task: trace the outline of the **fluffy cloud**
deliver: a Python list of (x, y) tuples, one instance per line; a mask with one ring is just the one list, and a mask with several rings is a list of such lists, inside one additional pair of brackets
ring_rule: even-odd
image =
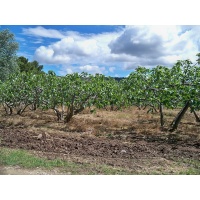
[(110, 50), (108, 46), (108, 44), (112, 39), (117, 37), (117, 33), (108, 33), (93, 35), (85, 35), (83, 36), (75, 32), (69, 32), (71, 33), (66, 33), (67, 36), (52, 44), (47, 46), (40, 46), (40, 47), (36, 49), (34, 58), (40, 62), (44, 64), (67, 64), (72, 65), (77, 64), (82, 65), (86, 65), (90, 64), (95, 65), (104, 64), (109, 60)]
[(43, 46), (42, 46), (38, 48), (35, 53), (35, 59), (42, 63), (49, 64), (64, 64), (69, 62), (71, 58), (67, 54), (61, 53), (62, 54), (57, 53), (57, 51), (52, 48)]
[(148, 34), (147, 30), (143, 29), (138, 29), (137, 27), (133, 27), (133, 28), (126, 29), (122, 35), (121, 35), (115, 40), (110, 43), (109, 46), (111, 50), (111, 53), (118, 54), (125, 54), (138, 57), (149, 57), (156, 58), (158, 54), (160, 55), (164, 55), (164, 50), (165, 50), (162, 44), (162, 40), (160, 36), (155, 34)]
[(34, 36), (39, 37), (37, 36), (41, 37), (56, 38), (60, 39), (65, 37), (65, 35), (63, 35), (60, 31), (52, 29), (46, 29), (40, 26), (39, 26), (35, 28), (27, 28), (25, 29), (24, 27), (23, 32), (26, 35)]
[(80, 66), (79, 69), (83, 72), (87, 72), (91, 74), (97, 74), (95, 73), (103, 74), (104, 71), (105, 73), (105, 67), (100, 67), (95, 65), (91, 66), (93, 65), (87, 65), (83, 66)]
[(115, 40), (111, 41), (109, 45), (112, 54), (114, 54), (116, 59), (122, 58), (126, 56), (130, 56), (129, 59), (125, 60), (124, 61), (123, 69), (127, 70), (134, 69), (139, 65), (149, 67), (153, 67), (157, 65), (163, 65), (170, 66), (180, 59), (190, 59), (194, 61), (196, 53), (200, 50), (200, 36), (197, 34), (200, 30), (199, 26), (190, 27), (192, 26), (131, 26), (126, 28), (122, 34)]
[(60, 70), (59, 73), (60, 75), (64, 75), (74, 73), (72, 72), (77, 72), (81, 73), (82, 72), (86, 72), (90, 74), (97, 74), (95, 73), (101, 74), (105, 73), (106, 70), (105, 67), (100, 67), (96, 65), (91, 65), (77, 66), (73, 66), (63, 65)]
[(200, 49), (200, 26), (127, 26), (122, 30), (107, 33), (95, 34), (83, 34), (76, 32), (63, 32), (52, 29), (46, 29), (42, 27), (31, 28), (23, 30), (24, 34), (30, 35), (36, 37), (42, 37), (58, 39), (59, 40), (53, 42), (49, 45), (41, 46), (36, 49), (34, 58), (43, 64), (61, 64), (60, 74), (84, 71), (91, 73), (114, 73), (117, 69), (117, 73), (124, 70), (132, 70), (139, 66), (152, 67), (159, 65), (171, 66), (179, 59), (190, 59), (195, 62), (196, 56)]
[(96, 41), (92, 39), (86, 39), (76, 40), (72, 37), (66, 37), (57, 42), (53, 43), (52, 45), (39, 47), (35, 52), (35, 58), (41, 62), (43, 63), (52, 64), (56, 64), (54, 63), (61, 64), (65, 64), (71, 62), (75, 62), (83, 59), (84, 60), (89, 60), (93, 57), (98, 55), (99, 54), (101, 50), (97, 45)]

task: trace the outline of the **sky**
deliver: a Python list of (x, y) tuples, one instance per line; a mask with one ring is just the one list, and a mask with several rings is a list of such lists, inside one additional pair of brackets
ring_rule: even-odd
[(170, 67), (178, 60), (183, 59), (189, 59), (195, 63), (196, 55), (200, 49), (200, 26), (186, 25), (179, 26), (173, 25), (100, 25), (1, 25), (0, 30), (9, 29), (15, 36), (16, 41), (19, 43), (19, 50), (16, 55), (26, 57), (31, 61), (36, 60), (44, 66), (44, 72), (51, 70), (55, 71), (57, 75), (63, 76), (70, 73), (77, 72), (81, 73), (83, 71), (92, 74), (100, 73), (107, 76), (118, 77), (126, 77), (139, 66), (143, 66), (148, 68), (152, 68), (158, 65), (162, 65)]

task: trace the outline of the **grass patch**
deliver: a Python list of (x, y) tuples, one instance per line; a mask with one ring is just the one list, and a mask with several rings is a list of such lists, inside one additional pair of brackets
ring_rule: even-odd
[(185, 171), (180, 172), (179, 175), (200, 175), (200, 170), (195, 169), (191, 168), (189, 169), (188, 169)]
[(42, 167), (46, 168), (61, 167), (65, 166), (65, 164), (63, 161), (59, 160), (49, 160), (37, 157), (30, 154), (24, 150), (16, 150), (4, 148), (1, 148), (0, 151), (0, 164), (4, 165), (15, 166), (17, 165), (20, 166), (27, 168), (31, 168)]
[(187, 166), (187, 169), (183, 171), (182, 171), (178, 174), (191, 175), (200, 175), (200, 161), (198, 160), (188, 159), (184, 159), (180, 161), (178, 161)]
[(78, 163), (65, 161), (58, 159), (53, 160), (49, 160), (45, 158), (42, 158), (35, 156), (28, 152), (24, 150), (18, 149), (0, 148), (0, 165), (9, 166), (18, 166), (30, 169), (39, 168), (47, 169), (60, 168), (60, 172), (64, 174), (68, 174), (69, 172), (74, 175), (79, 174), (86, 174), (91, 175), (98, 174), (111, 175), (120, 174), (118, 175), (134, 174), (136, 174), (128, 170), (120, 168), (114, 168), (110, 166), (104, 165), (100, 165), (85, 163)]
[(171, 174), (182, 175), (200, 175), (200, 160), (184, 159), (175, 160), (168, 166), (160, 166), (158, 165), (153, 167), (152, 164), (148, 171), (146, 168), (148, 163), (144, 164), (144, 169), (140, 169), (140, 170), (109, 166), (110, 165), (91, 163), (78, 163), (70, 161), (71, 162), (59, 159), (49, 160), (45, 158), (41, 158), (31, 154), (27, 151), (19, 149), (0, 148), (0, 165), (9, 166), (19, 166), (28, 169), (32, 169), (39, 168), (46, 169), (50, 170), (56, 168), (61, 174), (84, 175), (82, 174), (89, 175), (146, 175), (154, 175), (152, 174), (159, 175)]

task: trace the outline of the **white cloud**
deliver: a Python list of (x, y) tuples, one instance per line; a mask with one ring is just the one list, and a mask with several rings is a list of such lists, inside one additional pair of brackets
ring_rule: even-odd
[(35, 59), (45, 64), (77, 64), (81, 65), (94, 64), (98, 64), (100, 63), (105, 64), (109, 58), (108, 55), (110, 55), (110, 50), (108, 46), (108, 44), (112, 39), (117, 37), (117, 33), (107, 33), (94, 35), (94, 34), (90, 35), (86, 35), (82, 36), (76, 32), (70, 32), (65, 34), (69, 35), (52, 44), (47, 46), (40, 46), (35, 52)]
[[(179, 59), (188, 59), (195, 60), (195, 54), (199, 51), (200, 47), (200, 37), (198, 33), (200, 30), (200, 26), (189, 27), (181, 26), (128, 26), (124, 31), (117, 39), (112, 41), (109, 45), (113, 54), (118, 55), (115, 57), (121, 58), (125, 55), (130, 55), (131, 59), (126, 61), (132, 62), (132, 65), (137, 64), (139, 65), (150, 66), (152, 67), (160, 64), (166, 65), (170, 65), (174, 63)], [(130, 69), (131, 63), (129, 66), (125, 63), (124, 69)], [(133, 70), (136, 67), (132, 67)]]
[(104, 70), (105, 72), (105, 67), (101, 67), (94, 65), (87, 65), (83, 66), (80, 66), (79, 69), (83, 72), (87, 72), (91, 74), (97, 74), (95, 73), (103, 74)]
[(123, 69), (126, 70), (131, 70), (136, 69), (139, 64), (140, 63), (134, 63), (134, 64), (131, 62), (125, 62), (123, 66)]
[(26, 41), (25, 38), (19, 37), (15, 37), (16, 40), (21, 42), (25, 42)]
[(46, 29), (41, 26), (39, 26), (35, 28), (24, 28), (23, 31), (24, 34), (38, 37), (45, 37), (52, 38), (56, 38), (60, 39), (65, 37), (65, 35), (63, 35), (60, 31), (52, 29)]
[(70, 57), (66, 54), (56, 54), (56, 51), (53, 49), (48, 47), (42, 46), (38, 48), (35, 53), (35, 57), (34, 58), (40, 62), (44, 64), (64, 64), (69, 62), (70, 61)]
[(36, 40), (32, 41), (32, 43), (37, 44), (42, 44), (44, 42), (42, 38), (37, 38)]
[(35, 59), (44, 64), (62, 64), (61, 74), (84, 70), (90, 73), (114, 73), (115, 70), (132, 70), (139, 66), (149, 67), (153, 67), (160, 65), (170, 66), (175, 63), (178, 59), (190, 59), (195, 62), (196, 57), (196, 53), (198, 53), (200, 49), (200, 26), (127, 26), (125, 28), (115, 32), (96, 34), (84, 34), (72, 31), (64, 32), (52, 29), (47, 29), (40, 27), (25, 29), (23, 33), (38, 37), (46, 37), (59, 39), (58, 41), (46, 46), (41, 46), (35, 50)]
[(86, 72), (90, 74), (97, 74), (95, 73), (101, 74), (105, 74), (106, 70), (105, 67), (100, 67), (96, 65), (92, 65), (76, 66), (64, 65), (60, 68), (59, 73), (59, 75), (63, 75), (63, 76), (67, 74), (70, 74), (74, 72), (83, 73), (81, 72)]
[(75, 71), (72, 69), (75, 69), (71, 66), (63, 65), (59, 68), (58, 73), (58, 75), (63, 76), (65, 76), (67, 74), (71, 74)]

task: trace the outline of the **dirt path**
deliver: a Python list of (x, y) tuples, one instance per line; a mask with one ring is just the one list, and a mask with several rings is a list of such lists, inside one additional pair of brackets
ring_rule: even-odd
[(55, 169), (51, 170), (46, 170), (38, 168), (34, 169), (26, 169), (19, 166), (0, 166), (0, 175), (62, 175), (62, 173)]

